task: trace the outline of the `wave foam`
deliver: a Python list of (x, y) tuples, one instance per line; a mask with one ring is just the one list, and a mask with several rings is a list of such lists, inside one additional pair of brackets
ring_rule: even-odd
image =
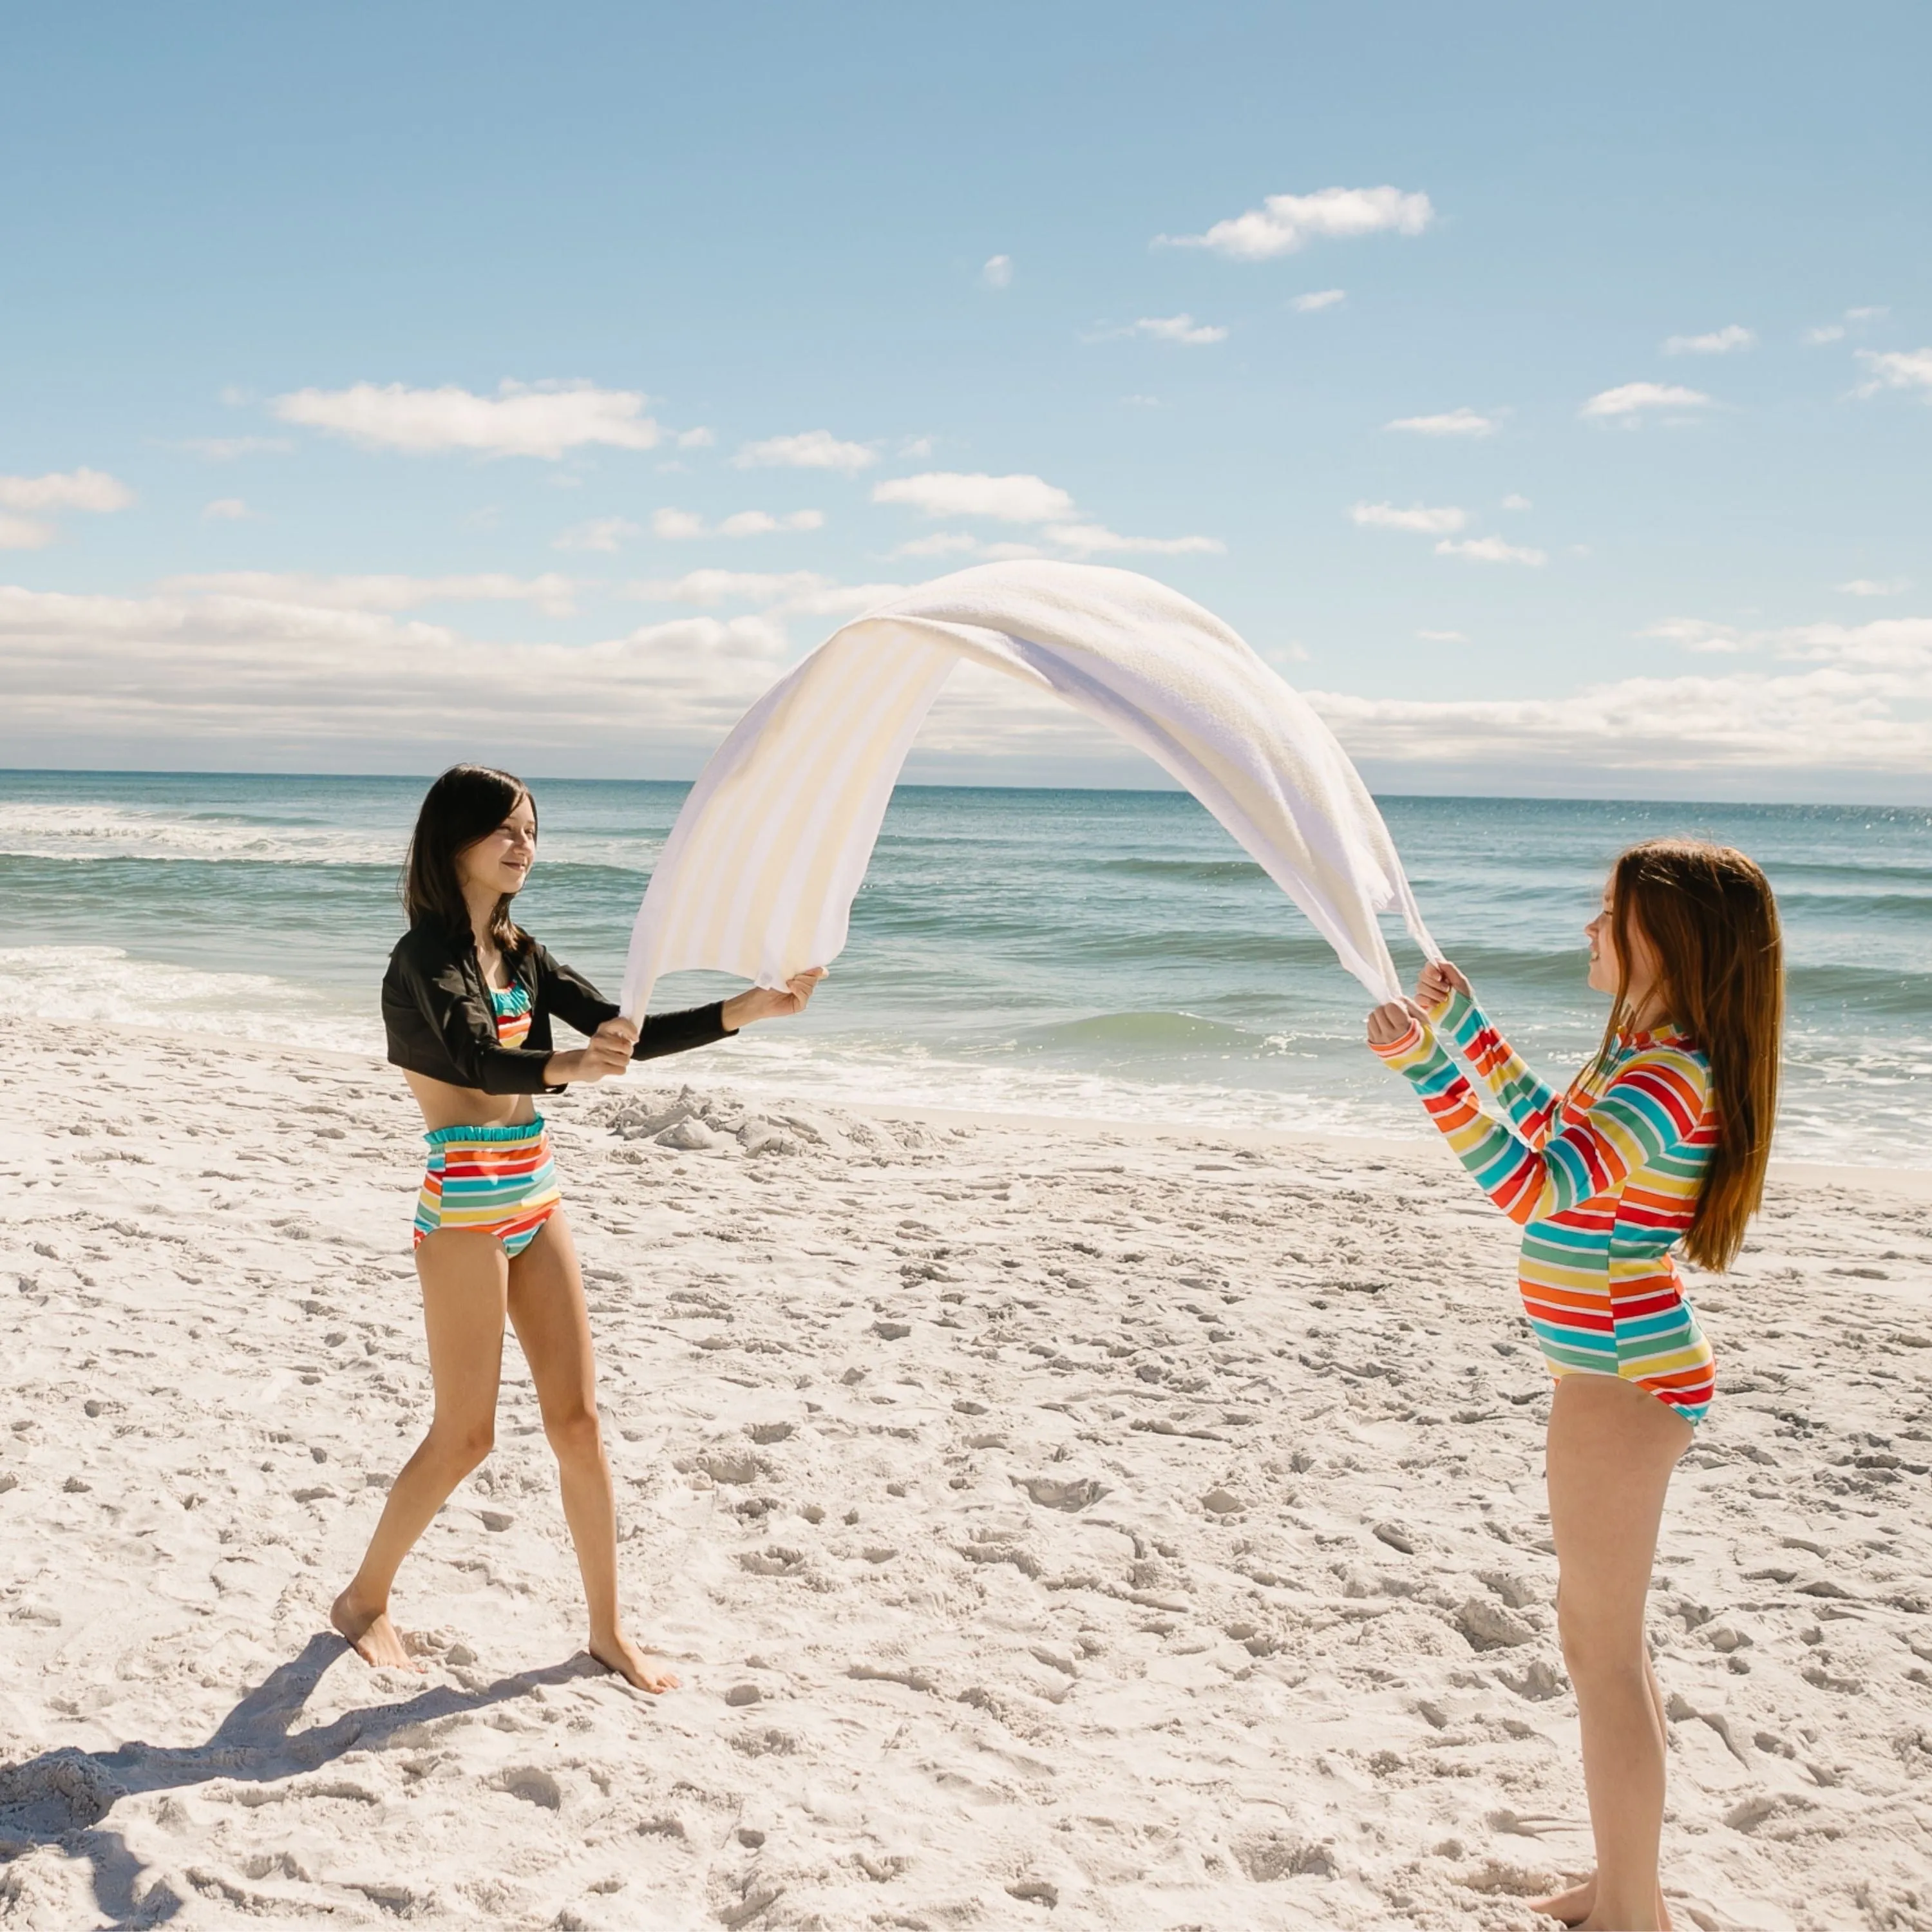
[(400, 854), (396, 838), (344, 827), (268, 823), (218, 813), (180, 814), (101, 804), (70, 806), (10, 800), (0, 802), (0, 854), (58, 860), (125, 859), (395, 866)]
[(39, 946), (0, 950), (0, 997), (14, 1015), (70, 1027), (129, 1028), (206, 1034), (260, 1043), (381, 1052), (381, 1028), (365, 1016), (332, 1006), (314, 991), (264, 974), (214, 972), (135, 960), (118, 948), (91, 946)]

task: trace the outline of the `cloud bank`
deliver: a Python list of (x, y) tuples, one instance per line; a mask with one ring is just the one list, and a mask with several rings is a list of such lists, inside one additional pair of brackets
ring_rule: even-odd
[[(475, 641), (454, 629), (369, 606), (475, 596), (542, 607), (544, 580), (225, 577), (136, 597), (72, 596), (0, 586), (0, 742), (188, 746), (217, 766), (294, 757), (341, 765), (511, 744), (582, 768), (588, 759), (628, 768), (655, 748), (700, 757), (821, 628), (896, 592), (896, 584), (842, 585), (813, 574), (718, 572), (634, 586), (638, 595), (698, 609), (586, 645)], [(1682, 645), (1715, 647), (1737, 661), (1718, 673), (1615, 679), (1556, 698), (1426, 700), (1323, 691), (1308, 694), (1356, 757), (1408, 766), (1425, 783), (1430, 767), (1465, 766), (1556, 782), (1580, 772), (1862, 772), (1920, 782), (1932, 767), (1932, 616), (1754, 632), (1683, 618), (1658, 627)], [(1045, 749), (1084, 758), (1117, 749), (1063, 707), (1032, 708), (991, 686), (921, 742), (926, 748), (991, 758)], [(811, 636), (794, 638), (787, 616), (815, 619)]]

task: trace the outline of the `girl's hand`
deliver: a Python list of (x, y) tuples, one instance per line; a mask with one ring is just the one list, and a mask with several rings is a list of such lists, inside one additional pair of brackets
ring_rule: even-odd
[(1372, 1048), (1393, 1046), (1403, 1037), (1413, 1025), (1428, 1026), (1427, 1016), (1414, 1001), (1405, 1000), (1382, 1004), (1371, 1011), (1366, 1020), (1366, 1041)]
[(724, 1002), (722, 1021), (728, 1030), (734, 1032), (753, 1022), (766, 1018), (794, 1016), (804, 1012), (818, 982), (826, 976), (826, 968), (814, 968), (791, 977), (784, 991), (754, 987)]
[(631, 1063), (632, 1050), (638, 1036), (634, 1022), (618, 1017), (603, 1023), (584, 1048), (552, 1054), (545, 1067), (545, 1084), (587, 1083), (626, 1073)]
[(1426, 963), (1418, 980), (1415, 996), (1416, 1000), (1426, 1012), (1434, 1013), (1444, 1006), (1455, 992), (1474, 998), (1471, 984), (1460, 970), (1446, 960)]

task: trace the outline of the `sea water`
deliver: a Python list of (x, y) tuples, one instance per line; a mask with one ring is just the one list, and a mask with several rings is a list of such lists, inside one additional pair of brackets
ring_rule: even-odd
[[(1103, 1119), (1159, 1120), (1349, 1134), (1426, 1136), (1412, 1095), (1361, 1045), (1366, 998), (1300, 912), (1184, 793), (903, 787), (895, 794), (844, 952), (803, 1021), (767, 1024), (706, 1054), (632, 1074), (818, 1096)], [(122, 1028), (380, 1052), (378, 985), (399, 930), (398, 869), (424, 780), (326, 777), (0, 772), (0, 992), (10, 1012), (70, 1026), (91, 1048), (111, 1055)], [(1583, 933), (1616, 852), (1655, 833), (1700, 833), (1738, 845), (1762, 864), (1778, 892), (1789, 943), (1790, 1012), (1778, 1151), (1790, 1157), (1900, 1166), (1932, 1160), (1932, 810), (1892, 808), (1713, 805), (1391, 796), (1380, 802), (1437, 941), (1470, 975), (1492, 1016), (1538, 1070), (1566, 1079), (1600, 1038), (1605, 1003), (1587, 988)], [(637, 905), (685, 790), (683, 784), (554, 780), (537, 783), (540, 854), (518, 918), (614, 996)], [(686, 974), (659, 986), (657, 1008), (716, 998), (728, 982)], [(1391, 931), (1406, 971), (1417, 956)]]

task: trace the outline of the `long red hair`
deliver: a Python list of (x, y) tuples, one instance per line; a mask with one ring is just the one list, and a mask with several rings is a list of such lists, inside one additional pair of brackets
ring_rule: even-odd
[(1741, 1246), (1748, 1221), (1760, 1205), (1776, 1110), (1784, 994), (1781, 932), (1774, 898), (1762, 870), (1739, 850), (1700, 841), (1655, 838), (1630, 848), (1617, 860), (1611, 878), (1611, 921), (1621, 978), (1604, 1046), (1606, 1057), (1632, 1018), (1628, 993), (1633, 927), (1642, 932), (1659, 957), (1658, 992), (1666, 1012), (1708, 1061), (1719, 1136), (1683, 1248), (1693, 1262), (1716, 1270), (1727, 1268)]

